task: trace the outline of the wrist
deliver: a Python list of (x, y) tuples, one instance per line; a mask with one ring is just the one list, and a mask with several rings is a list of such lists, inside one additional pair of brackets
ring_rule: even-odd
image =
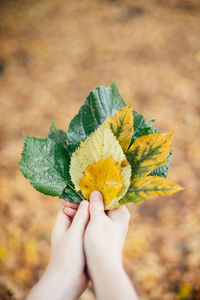
[(72, 284), (69, 274), (67, 276), (65, 269), (63, 268), (58, 268), (53, 264), (50, 262), (46, 269), (44, 274), (42, 278), (42, 282), (44, 286), (48, 285), (48, 288), (50, 293), (52, 296), (55, 290), (57, 295), (55, 299), (65, 299), (67, 295), (68, 296), (70, 300), (72, 300), (76, 298), (71, 294), (72, 288), (70, 291), (70, 288)]
[(46, 272), (48, 276), (53, 276), (56, 278), (62, 278), (62, 284), (66, 285), (67, 286), (73, 284), (77, 278), (78, 275), (75, 268), (72, 267), (72, 262), (68, 260), (69, 261), (61, 261), (57, 259), (51, 259), (46, 269), (45, 274)]
[(98, 255), (91, 257), (87, 257), (87, 265), (89, 272), (90, 276), (92, 280), (93, 281), (99, 278), (99, 274), (103, 274), (106, 276), (112, 276), (110, 275), (116, 276), (114, 275), (117, 271), (117, 274), (120, 274), (124, 272), (124, 270), (121, 256), (109, 256), (107, 255), (105, 256), (101, 254), (102, 255)]
[(60, 286), (60, 288), (63, 292), (63, 296), (64, 294), (66, 300), (66, 294), (69, 300), (77, 299), (80, 295), (86, 288), (88, 284), (88, 280), (84, 273), (84, 271), (77, 272), (75, 265), (73, 266), (70, 262), (69, 266), (68, 264), (58, 264), (54, 261), (50, 261), (45, 273), (48, 280), (48, 277), (54, 277), (55, 282), (59, 282)]
[(43, 275), (39, 281), (34, 287), (31, 291), (27, 299), (28, 300), (43, 299), (56, 300), (65, 300), (66, 298), (70, 300), (74, 300), (77, 299), (76, 290), (75, 288), (72, 288), (72, 283), (70, 279), (62, 269), (56, 268), (56, 266), (50, 262), (45, 271)]
[(129, 279), (123, 266), (121, 259), (115, 259), (105, 259), (101, 261), (94, 262), (88, 266), (89, 272), (90, 277), (94, 287), (95, 292), (97, 299), (109, 300), (112, 299), (119, 300), (123, 299), (132, 300), (137, 300), (137, 297)]
[(86, 253), (87, 265), (92, 268), (96, 266), (100, 268), (104, 266), (106, 266), (111, 267), (112, 265), (115, 266), (122, 265), (122, 256), (121, 252), (109, 253), (107, 250), (107, 252), (104, 250), (99, 249), (91, 251), (86, 251)]

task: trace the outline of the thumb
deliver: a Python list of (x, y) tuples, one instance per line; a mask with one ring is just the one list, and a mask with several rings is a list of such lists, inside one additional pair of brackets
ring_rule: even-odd
[(90, 214), (91, 218), (104, 214), (104, 206), (102, 194), (98, 191), (97, 190), (93, 191), (90, 195)]

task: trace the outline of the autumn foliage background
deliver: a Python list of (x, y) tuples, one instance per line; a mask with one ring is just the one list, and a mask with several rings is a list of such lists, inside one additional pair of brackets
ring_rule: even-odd
[[(148, 200), (137, 206), (128, 205), (132, 217), (124, 252), (125, 267), (142, 300), (200, 299), (200, 207), (199, 196), (200, 154), (200, 87), (199, 83), (200, 73), (200, 2), (196, 0), (151, 0), (147, 1), (121, 0), (43, 1), (8, 0), (0, 2), (0, 144), (1, 148), (0, 161), (0, 299), (23, 299), (29, 290), (39, 278), (48, 261), (50, 250), (50, 234), (57, 212), (61, 205), (60, 200), (38, 193), (21, 174), (17, 165), (23, 145), (23, 132), (40, 137), (45, 136), (48, 132), (50, 121), (54, 119), (58, 128), (67, 129), (69, 122), (76, 113), (90, 91), (99, 85), (108, 85), (115, 80), (125, 101), (148, 119), (156, 119), (155, 126), (166, 132), (174, 130), (172, 165), (168, 177), (185, 187), (184, 191), (170, 197)], [(81, 296), (81, 300), (93, 300), (94, 296), (91, 287)]]

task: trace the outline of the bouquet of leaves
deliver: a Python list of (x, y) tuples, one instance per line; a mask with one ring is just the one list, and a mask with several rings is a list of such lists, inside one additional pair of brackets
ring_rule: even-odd
[(25, 135), (25, 141), (21, 159), (19, 165), (22, 173), (30, 182), (35, 189), (44, 194), (58, 197), (73, 202), (79, 202), (89, 198), (90, 193), (94, 190), (99, 190), (103, 196), (105, 209), (112, 209), (129, 202), (137, 203), (151, 197), (170, 195), (182, 189), (179, 185), (166, 179), (171, 159), (171, 143), (173, 132), (163, 133), (153, 126), (154, 119), (147, 122), (142, 115), (133, 110), (131, 106), (127, 106), (120, 95), (115, 82), (110, 87), (102, 86), (91, 92), (77, 114), (70, 123), (67, 131), (58, 130), (52, 121), (48, 136), (44, 138), (38, 138)]

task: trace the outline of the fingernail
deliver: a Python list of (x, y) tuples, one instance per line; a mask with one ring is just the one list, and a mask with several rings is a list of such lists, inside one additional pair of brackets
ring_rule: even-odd
[(80, 204), (81, 208), (87, 208), (88, 206), (88, 201), (87, 200), (83, 200), (83, 202), (82, 200)]
[(90, 194), (90, 200), (94, 201), (98, 201), (102, 199), (102, 196), (100, 192), (96, 190), (94, 191)]

